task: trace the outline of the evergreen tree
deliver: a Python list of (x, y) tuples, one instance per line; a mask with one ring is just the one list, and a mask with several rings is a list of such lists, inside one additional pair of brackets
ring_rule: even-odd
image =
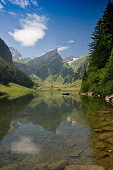
[(94, 40), (93, 41), (90, 45), (91, 55), (91, 60), (90, 65), (93, 66), (97, 67), (98, 69), (103, 68), (108, 60), (109, 57), (112, 49), (113, 47), (113, 2), (109, 1), (109, 2), (105, 11), (102, 17), (98, 22), (95, 28), (95, 30), (93, 34), (92, 33), (93, 37), (90, 37)]

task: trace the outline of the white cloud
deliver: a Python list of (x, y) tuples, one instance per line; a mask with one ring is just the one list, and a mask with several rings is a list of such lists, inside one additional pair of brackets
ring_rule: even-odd
[(15, 28), (14, 33), (9, 32), (9, 33), (16, 41), (21, 42), (21, 45), (24, 46), (32, 46), (41, 39), (43, 39), (45, 35), (45, 30), (47, 30), (47, 28), (46, 24), (47, 20), (45, 16), (40, 16), (34, 13), (35, 14), (27, 14), (27, 18), (25, 19), (21, 19), (20, 21), (21, 27), (20, 29), (16, 29)]
[(31, 0), (31, 2), (33, 5), (38, 6), (38, 4), (37, 0)]
[[(22, 8), (24, 8), (30, 5), (31, 4), (36, 5), (34, 6), (38, 6), (38, 4), (37, 0), (7, 0), (8, 1), (14, 5), (17, 5), (21, 7)], [(2, 0), (1, 1), (2, 3), (6, 5), (6, 0)], [(0, 5), (1, 7), (1, 3)]]
[(22, 8), (24, 8), (29, 5), (29, 1), (27, 0), (9, 0), (12, 4), (20, 6)]
[(10, 14), (12, 16), (16, 16), (17, 14), (13, 12), (9, 11), (8, 14)]
[(3, 9), (4, 8), (2, 4), (0, 2), (0, 9)]
[(76, 41), (72, 40), (69, 40), (68, 43), (74, 43)]
[(3, 0), (0, 1), (4, 4), (5, 4), (7, 3)]
[(71, 47), (67, 46), (63, 46), (58, 48), (58, 52), (64, 51), (69, 49)]

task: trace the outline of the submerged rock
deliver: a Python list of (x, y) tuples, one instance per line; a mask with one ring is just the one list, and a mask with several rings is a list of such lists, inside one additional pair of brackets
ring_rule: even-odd
[(96, 156), (98, 160), (99, 159), (109, 157), (109, 156), (108, 152), (101, 152), (95, 155), (98, 155)]
[(48, 170), (60, 170), (65, 168), (68, 164), (67, 160), (63, 160), (49, 165), (48, 166)]
[(99, 150), (102, 150), (106, 148), (106, 144), (105, 146), (102, 142), (99, 142), (95, 144), (95, 148)]
[(65, 170), (105, 170), (103, 167), (94, 165), (69, 165), (71, 166), (67, 166), (66, 165)]
[(107, 127), (103, 127), (94, 129), (94, 131), (99, 133), (100, 132), (112, 132), (113, 131), (113, 127), (111, 126), (105, 126)]
[(13, 163), (15, 164), (10, 164), (5, 166), (1, 168), (0, 169), (1, 170), (17, 170), (19, 166), (19, 164)]
[(75, 152), (70, 154), (69, 157), (71, 158), (75, 158), (80, 156), (82, 152), (83, 151), (77, 151)]
[(99, 136), (99, 140), (102, 141), (103, 141), (109, 138), (113, 137), (113, 132), (107, 132), (109, 133), (105, 132), (107, 133), (103, 133)]
[(107, 142), (111, 144), (113, 144), (113, 137), (106, 139)]

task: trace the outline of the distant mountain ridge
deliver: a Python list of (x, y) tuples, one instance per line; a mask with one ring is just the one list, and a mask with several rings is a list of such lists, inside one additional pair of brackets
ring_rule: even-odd
[(61, 75), (64, 79), (68, 77), (68, 76), (72, 76), (73, 72), (72, 68), (68, 65), (66, 61), (64, 61), (58, 52), (57, 48), (56, 48), (52, 50), (47, 52), (43, 55), (41, 57), (37, 57), (34, 59), (30, 61), (25, 64), (19, 63), (17, 62), (15, 63), (18, 68), (21, 69), (21, 70), (29, 75), (34, 74), (40, 78), (40, 79), (45, 80), (48, 76), (53, 75), (51, 76), (58, 75), (56, 76)]
[(18, 52), (19, 51), (13, 48), (14, 47), (9, 47), (10, 51), (11, 52), (13, 61), (21, 62), (26, 63), (32, 59), (30, 58), (25, 58)]
[[(83, 73), (85, 68), (87, 68), (83, 66), (86, 65), (87, 56), (83, 56), (79, 58), (75, 58), (72, 56), (66, 59), (62, 59), (62, 58), (58, 52), (57, 48), (56, 48), (52, 50), (47, 52), (43, 55), (39, 57), (36, 57), (36, 58), (29, 61), (26, 64), (24, 63), (15, 62), (16, 66), (24, 72), (29, 75), (36, 75), (34, 76), (30, 76), (31, 79), (32, 77), (34, 82), (34, 77), (38, 77), (40, 80), (44, 80), (48, 78), (49, 76), (61, 76), (61, 79), (65, 80), (62, 82), (64, 83), (71, 83), (71, 82), (76, 80), (77, 79), (81, 79)], [(78, 66), (77, 68), (76, 66), (76, 61)], [(70, 62), (69, 60), (70, 58)], [(74, 66), (75, 64), (75, 68)], [(52, 81), (52, 77), (51, 78)]]

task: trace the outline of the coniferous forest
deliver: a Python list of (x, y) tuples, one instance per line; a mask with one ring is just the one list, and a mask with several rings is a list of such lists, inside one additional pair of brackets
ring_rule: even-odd
[(103, 15), (99, 20), (95, 28), (94, 32), (91, 37), (93, 41), (92, 42), (90, 45), (90, 50), (91, 54), (89, 64), (88, 70), (86, 71), (85, 72), (82, 79), (82, 84), (81, 91), (84, 92), (93, 92), (97, 94), (99, 94), (103, 96), (113, 93), (113, 2), (109, 1), (109, 2), (106, 9), (105, 10)]

